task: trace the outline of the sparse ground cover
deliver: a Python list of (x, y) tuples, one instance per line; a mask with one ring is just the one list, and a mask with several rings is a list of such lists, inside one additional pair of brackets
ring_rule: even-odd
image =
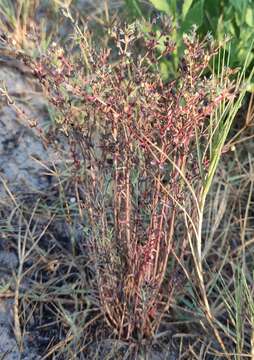
[[(183, 37), (185, 52), (173, 79), (161, 81), (161, 58), (169, 58), (176, 48), (171, 36), (170, 24), (166, 22), (160, 35), (153, 28), (154, 24), (144, 19), (129, 25), (117, 20), (115, 14), (127, 14), (121, 2), (102, 3), (90, 12), (86, 22), (77, 19), (77, 6), (84, 10), (85, 5), (56, 1), (50, 2), (53, 25), (47, 27), (37, 19), (31, 27), (37, 7), (39, 14), (47, 14), (46, 2), (38, 1), (10, 2), (2, 0), (1, 66), (5, 75), (1, 84), (2, 132), (7, 128), (11, 136), (2, 140), (1, 187), (0, 209), (1, 213), (0, 246), (1, 285), (0, 290), (2, 339), (11, 345), (0, 348), (2, 359), (16, 359), (22, 354), (27, 359), (250, 359), (254, 357), (253, 248), (253, 96), (245, 92), (251, 81), (249, 60), (236, 72), (229, 69), (228, 50), (219, 49), (211, 39), (198, 40), (195, 32)], [(29, 78), (26, 89), (8, 87), (7, 70), (14, 67), (14, 72), (21, 82)], [(19, 168), (21, 152), (24, 157), (24, 173), (8, 167), (12, 156)], [(32, 105), (39, 99), (39, 110)], [(19, 134), (14, 143), (10, 137)], [(164, 48), (158, 45), (163, 38)]]

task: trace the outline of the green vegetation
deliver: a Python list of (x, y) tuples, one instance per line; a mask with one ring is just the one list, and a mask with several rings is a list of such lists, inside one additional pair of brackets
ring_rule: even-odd
[[(248, 71), (250, 72), (254, 64), (254, 47), (253, 43), (254, 21), (254, 8), (252, 0), (227, 0), (223, 1), (219, 0), (186, 0), (182, 1), (176, 0), (150, 0), (150, 6), (144, 6), (143, 2), (139, 0), (125, 0), (126, 6), (131, 17), (144, 18), (149, 19), (154, 22), (159, 37), (162, 23), (161, 19), (165, 14), (171, 18), (173, 33), (173, 38), (176, 43), (176, 52), (174, 58), (176, 64), (182, 55), (183, 51), (182, 36), (185, 32), (189, 32), (194, 24), (197, 28), (197, 34), (202, 38), (210, 33), (221, 45), (225, 43), (226, 38), (230, 39), (231, 46), (230, 51), (230, 61), (229, 65), (233, 67), (243, 67), (248, 56)], [(173, 73), (177, 69), (177, 64), (173, 69), (170, 63), (164, 59), (163, 71), (166, 77), (166, 72)], [(249, 89), (250, 91), (253, 86), (253, 79)]]

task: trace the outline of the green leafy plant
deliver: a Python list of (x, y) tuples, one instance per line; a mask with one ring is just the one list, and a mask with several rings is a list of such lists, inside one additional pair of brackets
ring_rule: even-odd
[[(238, 66), (243, 67), (246, 57), (248, 57), (248, 71), (250, 72), (252, 68), (254, 60), (253, 43), (254, 19), (254, 10), (252, 1), (248, 0), (237, 1), (233, 0), (219, 1), (221, 0), (188, 0), (180, 1), (176, 0), (172, 1), (164, 0), (150, 0), (151, 5), (159, 12), (155, 17), (157, 18), (158, 35), (161, 24), (160, 18), (165, 14), (172, 18), (173, 31), (172, 35), (176, 45), (176, 55), (173, 61), (178, 62), (183, 51), (182, 37), (183, 33), (190, 31), (191, 27), (195, 25), (197, 29), (197, 33), (202, 37), (209, 33), (224, 46), (225, 44), (225, 36), (231, 39), (230, 66)], [(127, 6), (130, 10), (134, 2), (136, 8), (139, 7), (139, 13), (143, 10), (142, 15), (148, 19), (153, 20), (153, 16), (149, 8), (141, 7), (141, 2), (136, 0), (131, 3), (126, 1)], [(177, 65), (172, 68), (164, 59), (164, 72), (168, 71), (171, 72), (177, 70)], [(249, 84), (249, 91), (254, 85)]]

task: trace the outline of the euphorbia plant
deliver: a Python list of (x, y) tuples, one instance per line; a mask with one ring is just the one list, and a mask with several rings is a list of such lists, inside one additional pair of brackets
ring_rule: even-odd
[[(210, 117), (217, 108), (232, 100), (235, 92), (234, 86), (229, 80), (230, 70), (223, 72), (223, 79), (205, 78), (205, 71), (212, 57), (216, 55), (217, 50), (211, 40), (198, 41), (194, 32), (184, 38), (185, 50), (176, 80), (164, 83), (160, 76), (156, 48), (157, 44), (153, 34), (147, 42), (138, 31), (139, 27), (135, 24), (121, 29), (116, 27), (111, 30), (112, 47), (96, 51), (83, 33), (79, 31), (80, 59), (74, 61), (55, 46), (50, 49), (47, 55), (32, 64), (34, 71), (47, 93), (48, 98), (54, 107), (60, 128), (68, 134), (77, 177), (79, 197), (83, 199), (83, 214), (85, 234), (85, 243), (94, 266), (100, 303), (107, 323), (117, 334), (119, 338), (150, 338), (157, 330), (164, 313), (168, 310), (173, 297), (182, 280), (181, 264), (183, 255), (188, 251), (188, 240), (197, 233), (195, 225), (198, 218), (199, 196), (207, 180), (207, 173), (212, 155), (207, 146), (215, 132), (211, 127)], [(165, 42), (165, 55), (170, 54), (175, 48), (169, 37)], [(184, 219), (186, 224), (193, 224), (177, 234), (175, 225)], [(141, 43), (143, 47), (138, 55), (138, 47)]]

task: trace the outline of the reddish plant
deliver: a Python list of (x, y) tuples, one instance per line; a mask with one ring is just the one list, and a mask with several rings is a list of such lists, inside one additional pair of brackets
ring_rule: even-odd
[[(83, 174), (80, 186), (83, 192), (84, 204), (83, 209), (87, 232), (86, 242), (96, 273), (100, 302), (107, 322), (122, 339), (151, 337), (156, 331), (177, 287), (180, 280), (175, 258), (179, 259), (184, 254), (186, 231), (176, 238), (175, 226), (184, 209), (195, 218), (194, 203), (190, 195), (189, 184), (198, 192), (206, 175), (209, 159), (204, 156), (198, 161), (197, 138), (201, 149), (206, 146), (209, 135), (207, 119), (219, 104), (232, 96), (229, 81), (220, 81), (221, 88), (213, 77), (205, 78), (204, 73), (211, 59), (216, 53), (215, 47), (208, 41), (199, 42), (194, 33), (184, 38), (185, 50), (179, 70), (179, 78), (166, 82), (161, 81), (156, 49), (157, 41), (151, 33), (148, 41), (144, 39), (133, 24), (123, 30), (116, 28), (111, 33), (115, 46), (97, 52), (86, 40), (81, 41), (81, 59), (74, 61), (54, 46), (47, 55), (33, 65), (34, 72), (47, 92), (49, 100), (55, 108), (61, 127), (69, 136), (72, 156), (79, 174)], [(165, 42), (165, 57), (175, 49), (168, 37)], [(135, 44), (143, 41), (144, 52), (138, 56)]]

